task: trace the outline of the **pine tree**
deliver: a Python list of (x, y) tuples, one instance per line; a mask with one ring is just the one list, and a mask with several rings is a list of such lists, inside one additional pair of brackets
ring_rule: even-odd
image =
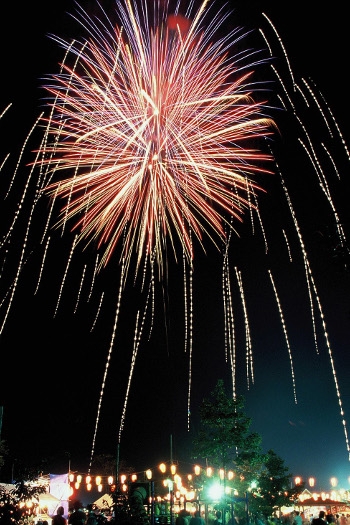
[(239, 492), (247, 492), (249, 485), (258, 477), (266, 456), (262, 453), (261, 446), (262, 437), (257, 433), (249, 431), (252, 420), (244, 413), (244, 396), (238, 396), (234, 397), (226, 393), (223, 380), (219, 379), (214, 390), (208, 399), (204, 399), (200, 408), (200, 429), (198, 435), (193, 442), (193, 458), (205, 460), (211, 466), (224, 469), (233, 469), (235, 473), (235, 484)]
[(271, 516), (278, 511), (284, 506), (292, 506), (297, 492), (300, 492), (300, 485), (296, 488), (291, 488), (291, 483), (292, 475), (289, 471), (288, 467), (284, 465), (284, 460), (280, 457), (272, 450), (268, 450), (264, 468), (259, 478), (258, 487), (259, 485), (258, 496), (253, 503), (266, 518)]

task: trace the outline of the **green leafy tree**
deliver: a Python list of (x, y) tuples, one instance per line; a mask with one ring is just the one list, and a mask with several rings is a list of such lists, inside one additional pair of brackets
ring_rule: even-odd
[(251, 497), (251, 509), (262, 514), (267, 518), (272, 516), (284, 506), (289, 506), (293, 505), (296, 496), (303, 488), (300, 484), (296, 487), (292, 488), (292, 475), (289, 471), (282, 458), (277, 455), (271, 448), (267, 453), (263, 471), (261, 473), (258, 480), (258, 488), (255, 497)]
[[(193, 441), (192, 455), (194, 459), (201, 459), (213, 467), (233, 470), (235, 474), (233, 485), (234, 489), (241, 495), (245, 495), (250, 488), (253, 481), (257, 480), (265, 460), (265, 456), (262, 452), (261, 447), (262, 438), (258, 433), (250, 431), (251, 419), (244, 413), (244, 397), (228, 395), (225, 389), (223, 380), (219, 379), (209, 398), (204, 399), (200, 407), (200, 428), (197, 436)], [(240, 507), (245, 508), (242, 503)]]

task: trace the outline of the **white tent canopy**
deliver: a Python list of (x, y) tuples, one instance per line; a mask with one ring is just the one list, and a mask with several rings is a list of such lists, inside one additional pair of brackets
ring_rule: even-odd
[(106, 493), (94, 502), (94, 506), (95, 505), (100, 509), (106, 509), (110, 508), (113, 504), (113, 500), (110, 494)]
[(51, 516), (52, 516), (57, 513), (57, 509), (61, 504), (61, 500), (58, 498), (49, 493), (43, 493), (38, 496), (39, 500), (39, 506), (40, 510), (48, 509), (47, 510), (47, 514)]

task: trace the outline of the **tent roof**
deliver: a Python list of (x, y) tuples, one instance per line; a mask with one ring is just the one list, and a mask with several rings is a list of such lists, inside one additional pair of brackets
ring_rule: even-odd
[(96, 500), (94, 503), (98, 508), (102, 509), (106, 509), (110, 508), (113, 504), (113, 500), (110, 494), (106, 493)]
[(344, 505), (348, 506), (347, 502), (336, 501), (329, 498), (325, 499), (322, 499), (321, 497), (316, 499), (312, 498), (308, 498), (301, 501), (298, 501), (298, 506), (302, 506), (306, 507), (311, 506), (344, 506)]

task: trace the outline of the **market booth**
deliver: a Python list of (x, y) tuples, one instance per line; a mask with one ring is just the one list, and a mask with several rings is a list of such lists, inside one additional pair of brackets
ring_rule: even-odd
[(305, 517), (308, 521), (311, 515), (317, 518), (321, 510), (330, 511), (333, 515), (340, 514), (350, 515), (350, 503), (348, 497), (348, 492), (344, 493), (343, 498), (339, 497), (338, 499), (332, 499), (329, 494), (322, 493), (320, 494), (312, 493), (306, 489), (299, 496), (298, 502), (295, 506), (302, 514), (303, 512)]

